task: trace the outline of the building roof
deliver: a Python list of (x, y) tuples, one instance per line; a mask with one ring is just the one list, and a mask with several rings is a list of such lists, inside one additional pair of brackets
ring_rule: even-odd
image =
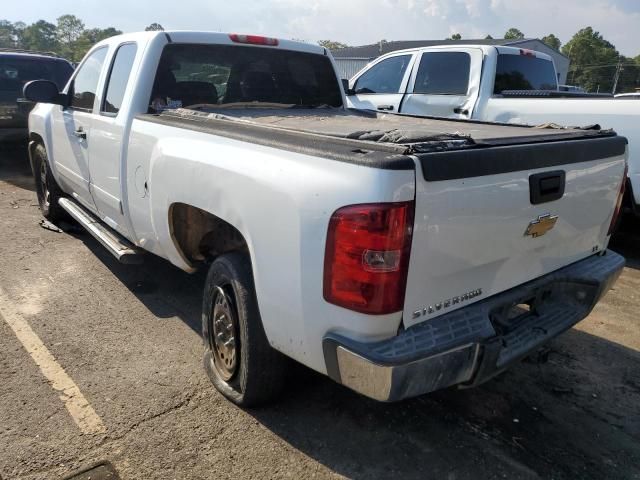
[[(447, 39), (445, 40), (422, 40), (392, 41), (360, 46), (331, 50), (332, 55), (337, 59), (341, 58), (362, 59), (372, 59), (377, 57), (394, 51), (415, 48), (448, 45), (467, 45), (471, 44), (480, 45), (510, 46), (526, 42), (537, 41), (544, 45), (542, 41), (538, 39), (478, 39), (474, 40), (470, 39), (454, 40)], [(557, 52), (561, 55), (563, 53)]]

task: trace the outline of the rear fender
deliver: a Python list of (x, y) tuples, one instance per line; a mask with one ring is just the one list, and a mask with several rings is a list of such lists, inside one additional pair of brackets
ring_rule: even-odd
[(415, 174), (413, 170), (394, 171), (360, 166), (171, 127), (154, 127), (154, 137), (160, 138), (153, 147), (148, 177), (152, 221), (157, 241), (157, 252), (183, 270), (192, 271), (197, 267), (186, 259), (172, 237), (169, 212), (172, 205), (185, 204), (213, 215), (236, 229), (244, 238), (252, 265), (258, 303), (267, 338), (274, 348), (316, 370), (325, 371), (321, 339), (328, 330), (350, 332), (357, 338), (387, 338), (396, 334), (401, 318), (400, 312), (377, 316), (361, 314), (329, 304), (322, 298), (322, 277), (327, 228), (331, 214), (340, 207), (353, 204), (413, 200), (415, 192)]

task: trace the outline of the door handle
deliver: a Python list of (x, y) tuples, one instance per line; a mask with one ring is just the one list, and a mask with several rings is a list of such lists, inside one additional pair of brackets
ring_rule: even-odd
[(453, 113), (467, 115), (469, 114), (469, 111), (463, 107), (457, 107), (453, 109)]
[(87, 138), (87, 134), (86, 133), (82, 127), (78, 127), (74, 132), (74, 135), (79, 138), (81, 139), (85, 139)]
[(376, 108), (379, 110), (384, 111), (392, 111), (394, 110), (394, 106), (392, 105), (380, 105)]

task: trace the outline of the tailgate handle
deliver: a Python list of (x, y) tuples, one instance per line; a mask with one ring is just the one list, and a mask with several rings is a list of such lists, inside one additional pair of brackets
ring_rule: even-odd
[(553, 201), (562, 198), (565, 192), (566, 176), (565, 171), (552, 171), (532, 175), (529, 177), (530, 195), (530, 200), (531, 204), (535, 205)]

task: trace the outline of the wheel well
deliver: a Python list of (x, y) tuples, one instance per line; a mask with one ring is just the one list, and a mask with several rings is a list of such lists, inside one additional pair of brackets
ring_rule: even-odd
[(44, 140), (39, 134), (30, 131), (29, 136), (29, 148), (30, 150), (34, 148), (37, 144), (45, 145)]
[(214, 215), (196, 207), (182, 203), (173, 203), (169, 211), (169, 224), (173, 241), (185, 260), (192, 264), (196, 264), (205, 260), (214, 258), (222, 254), (236, 251), (248, 253), (248, 246), (243, 236), (234, 226)]
[(40, 135), (36, 133), (30, 132), (29, 135), (29, 142), (28, 149), (30, 166), (31, 166), (32, 173), (35, 177), (35, 166), (33, 162), (33, 156), (35, 147), (39, 144), (44, 147), (45, 144), (43, 139)]

